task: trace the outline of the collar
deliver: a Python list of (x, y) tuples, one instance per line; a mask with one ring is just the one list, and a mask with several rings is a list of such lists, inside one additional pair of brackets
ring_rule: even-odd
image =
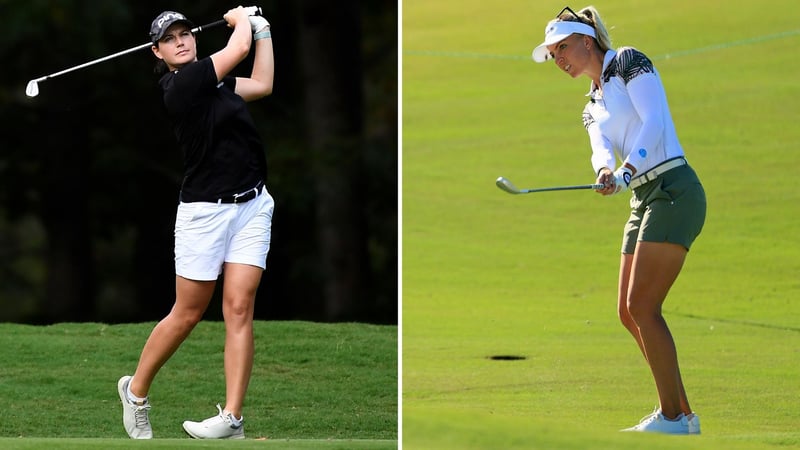
[[(605, 54), (603, 63), (601, 71), (601, 84), (602, 82), (602, 75), (606, 70), (610, 64), (617, 54), (616, 50), (610, 48)], [(594, 92), (600, 87), (594, 85), (593, 80), (590, 84), (590, 89), (586, 96), (593, 97)]]

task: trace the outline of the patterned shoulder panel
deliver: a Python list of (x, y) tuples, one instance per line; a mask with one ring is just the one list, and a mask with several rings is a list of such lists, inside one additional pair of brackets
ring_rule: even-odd
[(619, 49), (617, 54), (603, 73), (603, 83), (608, 82), (612, 77), (617, 76), (621, 77), (626, 84), (638, 75), (646, 73), (654, 73), (655, 71), (653, 64), (646, 55), (632, 47), (623, 47)]

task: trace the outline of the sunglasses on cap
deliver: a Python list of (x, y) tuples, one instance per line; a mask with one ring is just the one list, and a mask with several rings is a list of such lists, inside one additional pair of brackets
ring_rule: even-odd
[(573, 15), (576, 19), (582, 22), (583, 22), (583, 19), (568, 6), (566, 6), (554, 17), (559, 18), (566, 12), (568, 12)]

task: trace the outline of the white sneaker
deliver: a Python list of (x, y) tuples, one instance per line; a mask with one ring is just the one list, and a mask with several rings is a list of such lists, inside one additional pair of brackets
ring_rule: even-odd
[(201, 422), (185, 421), (183, 425), (184, 430), (192, 437), (196, 439), (245, 439), (242, 420), (236, 426), (231, 413), (223, 411), (219, 404), (217, 406), (219, 414), (210, 418), (206, 419)]
[(700, 423), (699, 417), (693, 412), (686, 416), (688, 425), (688, 434), (701, 434)]
[(123, 423), (126, 431), (130, 438), (137, 439), (152, 439), (152, 429), (148, 416), (150, 405), (147, 399), (140, 403), (131, 401), (127, 395), (128, 385), (132, 377), (130, 376), (123, 376), (118, 382), (118, 392), (123, 408)]
[(656, 409), (655, 411), (641, 420), (639, 424), (633, 427), (621, 430), (621, 431), (648, 432), (670, 434), (689, 434), (688, 418), (682, 413), (674, 420), (665, 419), (660, 409)]

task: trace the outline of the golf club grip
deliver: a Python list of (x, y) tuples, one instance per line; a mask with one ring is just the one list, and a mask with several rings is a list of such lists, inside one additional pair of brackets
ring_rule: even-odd
[[(194, 28), (191, 32), (201, 32), (207, 29), (218, 27), (223, 25), (227, 25), (227, 20), (223, 19), (211, 23)], [(252, 6), (244, 8), (246, 9), (249, 16), (261, 16), (262, 12), (261, 8), (257, 6)]]
[(227, 21), (223, 19), (222, 19), (205, 25), (199, 26), (193, 29), (192, 32), (201, 32), (207, 29), (214, 28), (224, 25), (227, 25)]

